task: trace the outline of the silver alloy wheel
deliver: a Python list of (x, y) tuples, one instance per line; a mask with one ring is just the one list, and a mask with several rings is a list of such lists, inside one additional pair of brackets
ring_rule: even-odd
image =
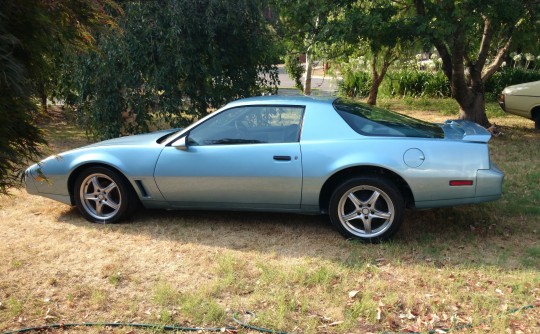
[(121, 193), (117, 185), (111, 177), (101, 173), (95, 173), (87, 176), (81, 184), (79, 191), (80, 199), (85, 211), (94, 218), (100, 220), (105, 220), (114, 217), (120, 210), (122, 198)]
[(375, 186), (363, 185), (352, 188), (343, 194), (338, 205), (338, 216), (342, 226), (354, 235), (364, 238), (372, 238), (380, 235), (390, 228), (394, 219), (395, 213), (394, 204), (388, 195), (383, 191)]

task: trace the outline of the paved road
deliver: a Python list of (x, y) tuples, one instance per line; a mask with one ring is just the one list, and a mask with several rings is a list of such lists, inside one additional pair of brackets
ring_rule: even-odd
[[(335, 95), (337, 91), (337, 80), (330, 76), (312, 76), (312, 95)], [(283, 65), (278, 65), (279, 77), (280, 83), (278, 86), (279, 89), (278, 92), (279, 95), (297, 95), (302, 93), (294, 87), (294, 81), (290, 79), (290, 78), (286, 72)]]

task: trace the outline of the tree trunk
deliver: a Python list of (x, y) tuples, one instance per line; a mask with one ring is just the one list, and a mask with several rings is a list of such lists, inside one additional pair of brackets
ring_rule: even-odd
[(312, 60), (311, 56), (309, 52), (307, 52), (306, 55), (306, 68), (304, 86), (304, 92), (303, 90), (304, 95), (311, 95), (312, 89), (311, 91), (312, 71)]
[[(469, 73), (469, 80), (468, 85), (462, 82), (460, 83), (461, 89), (453, 89), (454, 96), (460, 107), (460, 112), (459, 119), (472, 121), (484, 127), (489, 128), (491, 124), (488, 119), (485, 109), (485, 87), (482, 79), (481, 72), (477, 70), (475, 66), (472, 64), (468, 67)], [(459, 76), (454, 75), (453, 77), (455, 81)], [(457, 83), (455, 82), (453, 86), (457, 86)]]
[(42, 110), (43, 112), (47, 112), (48, 108), (47, 110), (47, 96), (44, 94), (40, 94), (41, 104)]
[(483, 92), (473, 92), (464, 98), (459, 98), (457, 95), (456, 98), (460, 106), (460, 112), (459, 119), (468, 120), (476, 123), (484, 127), (489, 128), (491, 124), (488, 119), (485, 110), (485, 97)]
[(42, 112), (46, 113), (47, 111), (47, 96), (45, 88), (43, 84), (41, 83), (39, 83), (38, 88), (38, 93), (40, 100), (41, 104)]
[(392, 53), (392, 49), (390, 47), (385, 53), (380, 73), (379, 74), (377, 70), (378, 54), (377, 52), (374, 53), (371, 66), (372, 72), (372, 80), (373, 80), (367, 100), (368, 105), (376, 105), (378, 93), (379, 88), (381, 84), (392, 61), (391, 58)]
[(382, 82), (383, 77), (381, 75), (376, 81), (374, 78), (372, 85), (371, 85), (369, 94), (367, 100), (367, 104), (372, 105), (376, 105), (379, 87)]

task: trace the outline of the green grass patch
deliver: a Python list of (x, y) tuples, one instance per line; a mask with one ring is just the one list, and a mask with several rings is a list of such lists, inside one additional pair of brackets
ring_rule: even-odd
[(525, 251), (523, 255), (522, 254), (521, 262), (525, 267), (536, 268), (540, 268), (540, 247), (530, 247), (525, 250)]
[(161, 281), (156, 284), (153, 290), (153, 301), (159, 305), (164, 306), (168, 306), (177, 305), (178, 302), (181, 296), (181, 293), (168, 283)]

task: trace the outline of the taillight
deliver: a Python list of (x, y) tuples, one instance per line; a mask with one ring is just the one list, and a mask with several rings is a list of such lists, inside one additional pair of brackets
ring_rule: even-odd
[(449, 183), (450, 186), (471, 186), (473, 185), (473, 181), (471, 180), (451, 180)]

